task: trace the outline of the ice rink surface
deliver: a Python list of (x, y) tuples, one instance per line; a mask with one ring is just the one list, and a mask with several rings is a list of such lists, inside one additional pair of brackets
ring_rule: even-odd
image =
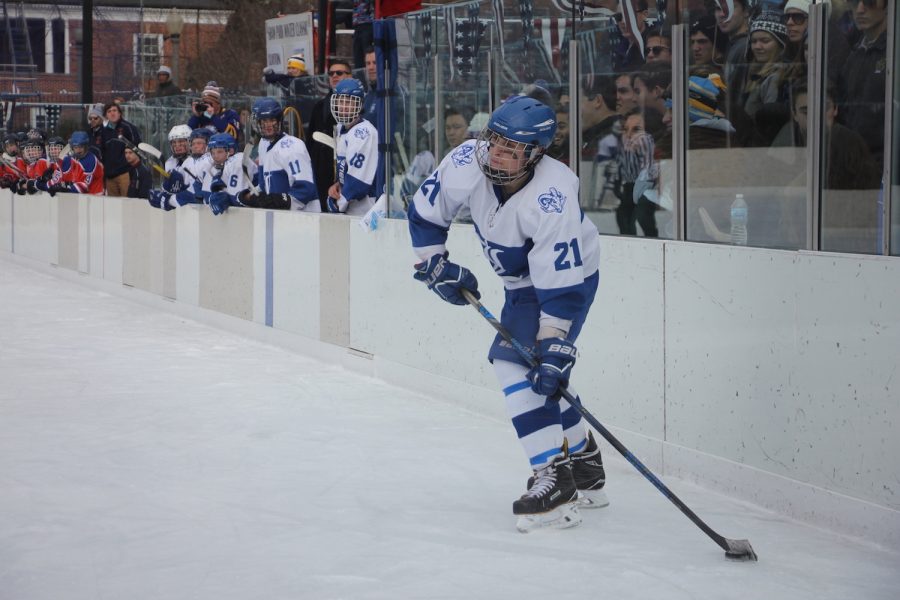
[(584, 513), (580, 528), (520, 534), (515, 529), (510, 503), (522, 492), (529, 471), (510, 424), (481, 416), (322, 362), (232, 334), (0, 259), (0, 600), (513, 599), (517, 600), (608, 599), (876, 600), (900, 599), (900, 554), (808, 526), (678, 480), (666, 481), (711, 527), (730, 538), (749, 538), (761, 560), (757, 563), (735, 563), (604, 442), (611, 506)]

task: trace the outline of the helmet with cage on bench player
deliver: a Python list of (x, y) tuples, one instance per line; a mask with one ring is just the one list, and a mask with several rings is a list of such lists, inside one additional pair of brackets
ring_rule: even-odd
[(54, 136), (47, 141), (46, 149), (48, 158), (51, 162), (56, 162), (59, 160), (61, 152), (65, 146), (65, 142), (62, 137)]
[(44, 156), (44, 139), (42, 134), (37, 133), (33, 134), (30, 131), (25, 140), (20, 143), (21, 155), (27, 164), (32, 164), (36, 162)]
[(488, 122), (477, 138), (475, 155), (480, 168), (492, 183), (499, 185), (511, 184), (532, 172), (553, 139), (557, 126), (554, 110), (538, 101), (526, 96), (515, 96), (508, 99), (492, 113)]
[(282, 106), (275, 98), (265, 97), (256, 100), (252, 106), (251, 113), (254, 128), (263, 139), (273, 139), (280, 135), (282, 130), (283, 110)]
[(190, 150), (190, 141), (192, 130), (188, 125), (182, 124), (173, 126), (168, 135), (168, 139), (173, 156), (179, 159), (187, 156)]
[(341, 80), (335, 87), (330, 102), (330, 106), (331, 112), (336, 121), (344, 125), (351, 125), (357, 120), (363, 109), (364, 101), (366, 93), (362, 84), (359, 80), (352, 78)]

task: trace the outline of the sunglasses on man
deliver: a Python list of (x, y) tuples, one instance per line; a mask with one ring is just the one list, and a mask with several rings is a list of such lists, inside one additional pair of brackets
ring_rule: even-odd
[(351, 73), (350, 71), (342, 70), (329, 70), (328, 73), (329, 76), (337, 76), (350, 75)]
[(665, 46), (658, 45), (654, 46), (649, 46), (647, 50), (649, 54), (656, 55), (661, 55), (665, 51), (669, 50), (669, 47)]

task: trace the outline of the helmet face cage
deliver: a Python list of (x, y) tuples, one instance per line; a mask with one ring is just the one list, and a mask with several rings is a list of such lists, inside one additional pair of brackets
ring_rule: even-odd
[(37, 140), (27, 140), (22, 146), (22, 155), (25, 161), (29, 164), (33, 164), (43, 157), (43, 145)]
[(363, 99), (356, 95), (334, 93), (331, 98), (330, 103), (331, 112), (337, 122), (346, 125), (354, 122), (362, 111), (363, 107)]
[(530, 144), (513, 140), (485, 127), (478, 136), (476, 144), (475, 156), (481, 170), (493, 184), (504, 185), (517, 181), (532, 171), (544, 153), (544, 147), (534, 144)]
[(59, 156), (61, 152), (64, 147), (63, 143), (54, 141), (47, 144), (47, 153), (50, 160), (55, 162), (59, 160)]

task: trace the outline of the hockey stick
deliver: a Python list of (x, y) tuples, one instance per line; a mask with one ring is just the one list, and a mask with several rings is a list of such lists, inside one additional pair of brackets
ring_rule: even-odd
[(332, 149), (335, 149), (335, 144), (333, 136), (329, 136), (323, 132), (315, 131), (312, 135), (313, 140), (323, 144), (327, 146)]
[[(758, 559), (748, 540), (736, 540), (723, 537), (711, 528), (688, 507), (655, 475), (639, 460), (605, 427), (589, 412), (582, 405), (579, 399), (574, 396), (565, 388), (560, 388), (561, 395), (624, 457), (668, 499), (674, 504), (696, 525), (724, 550), (727, 558), (746, 561), (757, 561)], [(461, 289), (463, 296), (493, 327), (531, 367), (537, 366), (537, 361), (529, 350), (513, 337), (509, 332), (474, 296), (469, 290)]]
[(249, 143), (245, 145), (242, 154), (243, 154), (242, 169), (245, 177), (250, 187), (251, 194), (255, 196), (260, 194), (260, 188), (252, 183), (252, 178), (250, 175), (250, 166), (256, 167), (258, 172), (258, 168), (251, 157), (253, 145)]
[(158, 156), (140, 147), (145, 146), (153, 150), (161, 156), (161, 153), (153, 147), (148, 144), (141, 143), (136, 146), (130, 140), (119, 134), (118, 139), (123, 142), (125, 146), (140, 156), (144, 160), (151, 163), (151, 166), (165, 178), (169, 178), (169, 174), (160, 164)]
[(28, 179), (27, 174), (21, 170), (11, 161), (9, 161), (4, 157), (0, 154), (0, 162), (18, 174), (20, 178), (24, 179)]
[(394, 135), (397, 144), (398, 150), (405, 172), (408, 172), (410, 167), (407, 154), (404, 146), (402, 138), (399, 132), (395, 132)]

